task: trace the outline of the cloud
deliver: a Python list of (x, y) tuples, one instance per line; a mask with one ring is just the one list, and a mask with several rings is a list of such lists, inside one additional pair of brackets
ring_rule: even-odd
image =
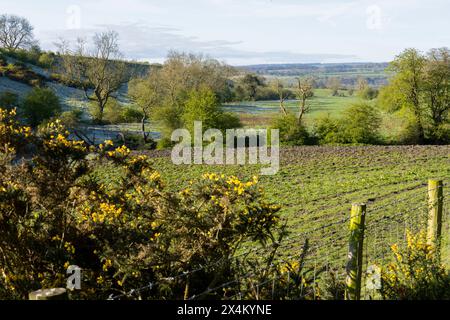
[(163, 26), (149, 27), (143, 24), (137, 23), (131, 24), (109, 25), (99, 25), (90, 29), (45, 31), (40, 34), (41, 44), (44, 48), (55, 50), (56, 48), (55, 44), (61, 38), (73, 41), (80, 37), (88, 39), (96, 32), (103, 30), (114, 30), (119, 33), (120, 45), (122, 52), (128, 59), (143, 60), (154, 62), (160, 62), (166, 57), (168, 52), (172, 50), (196, 53), (201, 53), (211, 57), (226, 61), (227, 63), (239, 65), (257, 63), (300, 63), (338, 61), (345, 61), (354, 60), (355, 56), (350, 55), (330, 54), (299, 53), (287, 51), (276, 51), (262, 52), (241, 50), (235, 47), (242, 42), (234, 41), (217, 40), (211, 41), (203, 41), (195, 37), (186, 36), (181, 34), (181, 30), (168, 26)]

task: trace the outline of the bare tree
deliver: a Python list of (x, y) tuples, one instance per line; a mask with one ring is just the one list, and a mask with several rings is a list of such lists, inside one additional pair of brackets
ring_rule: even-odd
[(279, 98), (279, 105), (281, 110), (284, 115), (287, 115), (287, 111), (284, 105), (285, 100), (287, 99), (287, 95), (286, 90), (285, 90), (283, 85), (279, 79), (276, 79), (274, 83), (273, 84), (275, 90), (278, 94)]
[(4, 48), (8, 50), (16, 50), (19, 48), (24, 48), (29, 47), (34, 44), (33, 31), (33, 27), (27, 19), (14, 15), (4, 14), (0, 16), (0, 45)]
[(63, 41), (59, 44), (59, 49), (62, 54), (62, 67), (64, 76), (70, 81), (76, 81), (83, 89), (88, 100), (96, 103), (98, 113), (95, 120), (102, 123), (104, 110), (110, 98), (115, 98), (115, 95), (121, 86), (129, 80), (126, 64), (122, 59), (118, 43), (118, 34), (114, 31), (106, 31), (108, 32), (97, 33), (93, 38), (93, 45), (91, 49), (87, 49), (87, 45), (85, 41), (81, 39), (78, 40), (74, 51), (70, 50), (67, 42)]
[(312, 97), (313, 97), (314, 93), (313, 92), (313, 81), (312, 79), (308, 79), (302, 80), (298, 77), (298, 83), (296, 95), (299, 100), (299, 109), (298, 122), (301, 123), (304, 115), (306, 113), (310, 110), (310, 106), (307, 105), (307, 100)]

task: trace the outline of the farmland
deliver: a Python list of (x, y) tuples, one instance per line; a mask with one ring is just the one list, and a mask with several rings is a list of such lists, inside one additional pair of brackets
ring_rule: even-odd
[[(282, 148), (280, 154), (280, 172), (275, 176), (260, 176), (260, 182), (269, 198), (282, 206), (282, 214), (288, 220), (294, 231), (299, 231), (310, 222), (322, 216), (334, 212), (338, 215), (333, 218), (345, 216), (352, 202), (367, 202), (368, 200), (380, 203), (394, 199), (405, 192), (414, 192), (415, 188), (422, 186), (428, 179), (436, 176), (450, 179), (450, 146), (424, 146), (378, 147), (371, 147), (304, 147)], [(177, 166), (172, 164), (167, 151), (146, 153), (153, 157), (154, 167), (161, 172), (167, 184), (174, 189), (184, 188), (189, 182), (207, 172), (219, 172), (237, 176), (243, 180), (249, 180), (254, 175), (259, 175), (259, 166), (207, 166), (185, 165)]]

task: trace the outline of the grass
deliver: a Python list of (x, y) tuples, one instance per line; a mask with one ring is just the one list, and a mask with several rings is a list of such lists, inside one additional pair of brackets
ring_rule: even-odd
[[(339, 91), (345, 96), (332, 96), (332, 93), (330, 89), (316, 89), (314, 92), (314, 96), (307, 102), (310, 107), (310, 112), (305, 117), (306, 124), (312, 123), (314, 119), (328, 114), (334, 117), (339, 117), (342, 113), (343, 110), (352, 104), (360, 101), (360, 98), (354, 95), (353, 96), (349, 96), (347, 91)], [(279, 113), (279, 101), (258, 101), (254, 102), (247, 102), (233, 103), (225, 105), (224, 110), (237, 113), (240, 117), (245, 126), (250, 126), (256, 124), (263, 126), (269, 124), (271, 119)], [(297, 112), (298, 108), (298, 101), (294, 100), (285, 101), (285, 107), (292, 112)]]

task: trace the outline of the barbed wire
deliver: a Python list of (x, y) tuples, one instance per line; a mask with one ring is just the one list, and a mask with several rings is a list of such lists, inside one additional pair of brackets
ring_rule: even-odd
[[(345, 246), (340, 246), (339, 241), (344, 239), (350, 235), (346, 232), (342, 235), (338, 235), (340, 230), (348, 231), (348, 228), (342, 229), (333, 229), (331, 228), (350, 221), (353, 217), (351, 216), (327, 223), (316, 227), (312, 227), (297, 233), (288, 235), (280, 240), (280, 242), (276, 241), (267, 246), (257, 247), (253, 248), (243, 247), (240, 253), (230, 259), (234, 261), (238, 262), (240, 258), (247, 258), (252, 255), (257, 255), (262, 256), (262, 253), (274, 250), (289, 249), (291, 252), (299, 246), (294, 244), (298, 244), (301, 240), (306, 241), (311, 240), (310, 236), (315, 234), (318, 238), (312, 238), (315, 242), (309, 247), (307, 255), (313, 257), (316, 264), (326, 261), (329, 266), (329, 257), (346, 250)], [(425, 202), (412, 208), (402, 209), (392, 215), (385, 215), (374, 220), (366, 219), (366, 231), (364, 244), (366, 247), (365, 252), (365, 259), (366, 267), (370, 260), (384, 259), (384, 254), (389, 250), (389, 246), (385, 246), (385, 240), (373, 241), (369, 241), (373, 232), (380, 231), (385, 233), (390, 232), (391, 238), (395, 238), (399, 239), (400, 224), (404, 224), (402, 235), (406, 229), (406, 224), (408, 219), (415, 219), (420, 218), (420, 215), (408, 215), (416, 212), (420, 209), (426, 210), (429, 205), (426, 200), (427, 196), (424, 194), (413, 194), (387, 203), (376, 207), (368, 207), (367, 211), (371, 213), (380, 211), (396, 205), (403, 204), (410, 200), (422, 198)], [(193, 270), (182, 272), (174, 276), (164, 277), (155, 282), (150, 282), (142, 287), (133, 289), (127, 292), (115, 295), (111, 294), (108, 299), (113, 300), (136, 296), (147, 290), (152, 290), (159, 282), (170, 281), (175, 281), (181, 278), (186, 277), (201, 271), (218, 265), (231, 257), (223, 257), (214, 262), (201, 265)], [(199, 294), (194, 295), (189, 298), (191, 300), (201, 297), (236, 283), (240, 279), (233, 279), (217, 286), (206, 290)], [(273, 268), (279, 263), (303, 254), (303, 250), (295, 250), (298, 254), (285, 256), (281, 253), (275, 258), (269, 266), (269, 268)], [(282, 275), (266, 280), (255, 285), (256, 286), (262, 286), (272, 281), (278, 280)], [(394, 221), (398, 223), (394, 227), (386, 228), (384, 221)], [(250, 277), (256, 275), (257, 271), (263, 268), (259, 268), (239, 277)], [(439, 189), (448, 186), (448, 182), (436, 188)], [(379, 250), (373, 250), (369, 253), (369, 245)], [(426, 185), (412, 190), (415, 191), (420, 190), (426, 187)], [(442, 198), (446, 198), (449, 192), (443, 193)], [(376, 233), (377, 238), (385, 238), (378, 233)], [(338, 248), (334, 250), (328, 250), (337, 246)], [(314, 223), (326, 221), (323, 219)], [(319, 232), (328, 230), (329, 233)], [(244, 259), (238, 263), (245, 263)], [(396, 232), (396, 237), (391, 236)], [(426, 189), (432, 191), (436, 189)], [(401, 217), (401, 221), (396, 219)], [(396, 227), (396, 231), (391, 230)], [(418, 221), (413, 221), (417, 224)]]

